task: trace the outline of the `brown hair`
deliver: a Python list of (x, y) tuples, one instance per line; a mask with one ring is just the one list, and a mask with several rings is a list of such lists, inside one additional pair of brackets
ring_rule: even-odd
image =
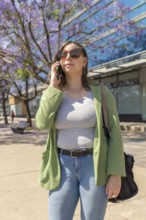
[[(87, 58), (87, 63), (85, 67), (83, 68), (82, 73), (82, 77), (81, 79), (83, 87), (88, 91), (89, 89), (90, 91), (90, 88), (89, 83), (87, 78), (88, 70), (88, 57), (87, 53), (85, 49), (80, 43), (72, 41), (68, 41), (66, 42), (65, 42), (59, 50), (63, 50), (65, 46), (69, 45), (70, 44), (74, 44), (81, 48), (82, 50), (83, 56)], [(64, 73), (62, 69), (61, 70), (62, 77), (61, 81), (62, 87), (64, 87), (66, 83), (65, 73)], [(55, 63), (58, 59), (58, 57), (56, 53), (55, 58), (53, 63)]]

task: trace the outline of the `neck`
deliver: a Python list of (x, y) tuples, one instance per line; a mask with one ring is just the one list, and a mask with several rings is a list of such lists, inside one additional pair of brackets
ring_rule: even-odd
[(67, 90), (78, 90), (82, 88), (83, 86), (81, 80), (81, 79), (75, 78), (73, 81), (73, 79), (71, 80), (67, 80), (66, 86), (65, 86)]

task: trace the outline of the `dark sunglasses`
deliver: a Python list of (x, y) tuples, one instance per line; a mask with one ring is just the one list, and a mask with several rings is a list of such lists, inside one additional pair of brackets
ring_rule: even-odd
[(73, 49), (69, 51), (63, 50), (65, 51), (62, 50), (58, 51), (57, 55), (59, 60), (63, 60), (67, 58), (65, 57), (69, 56), (67, 55), (70, 54), (70, 57), (74, 59), (75, 59), (79, 58), (82, 53), (82, 49), (80, 48), (77, 48)]

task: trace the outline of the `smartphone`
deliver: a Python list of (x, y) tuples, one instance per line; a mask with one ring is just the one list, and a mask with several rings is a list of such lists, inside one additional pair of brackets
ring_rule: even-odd
[(57, 75), (57, 79), (59, 80), (60, 79), (60, 75), (62, 75), (62, 72), (61, 65), (56, 68), (58, 74)]

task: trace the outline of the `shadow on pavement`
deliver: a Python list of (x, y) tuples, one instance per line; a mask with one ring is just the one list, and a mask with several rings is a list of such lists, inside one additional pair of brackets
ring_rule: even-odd
[[(45, 144), (47, 137), (47, 131), (41, 131), (35, 128), (30, 129), (26, 129), (24, 132), (24, 134), (17, 134), (12, 132), (10, 125), (8, 125), (0, 124), (0, 144), (2, 145), (17, 144), (25, 144), (41, 145), (45, 145)], [(131, 142), (137, 142), (141, 143), (146, 141), (146, 132), (125, 131), (124, 131), (122, 131), (123, 141), (124, 143)]]
[(124, 143), (128, 142), (126, 141), (131, 142), (145, 142), (146, 140), (146, 132), (142, 132), (128, 131), (122, 131), (122, 134)]
[(10, 127), (8, 126), (4, 126), (2, 127), (4, 128), (0, 127), (1, 132), (0, 133), (0, 144), (2, 145), (19, 144), (32, 144), (37, 146), (40, 145), (45, 145), (46, 140), (47, 136), (47, 131), (40, 131), (36, 129), (29, 130), (31, 129), (25, 130), (23, 134), (19, 134), (13, 133)]

